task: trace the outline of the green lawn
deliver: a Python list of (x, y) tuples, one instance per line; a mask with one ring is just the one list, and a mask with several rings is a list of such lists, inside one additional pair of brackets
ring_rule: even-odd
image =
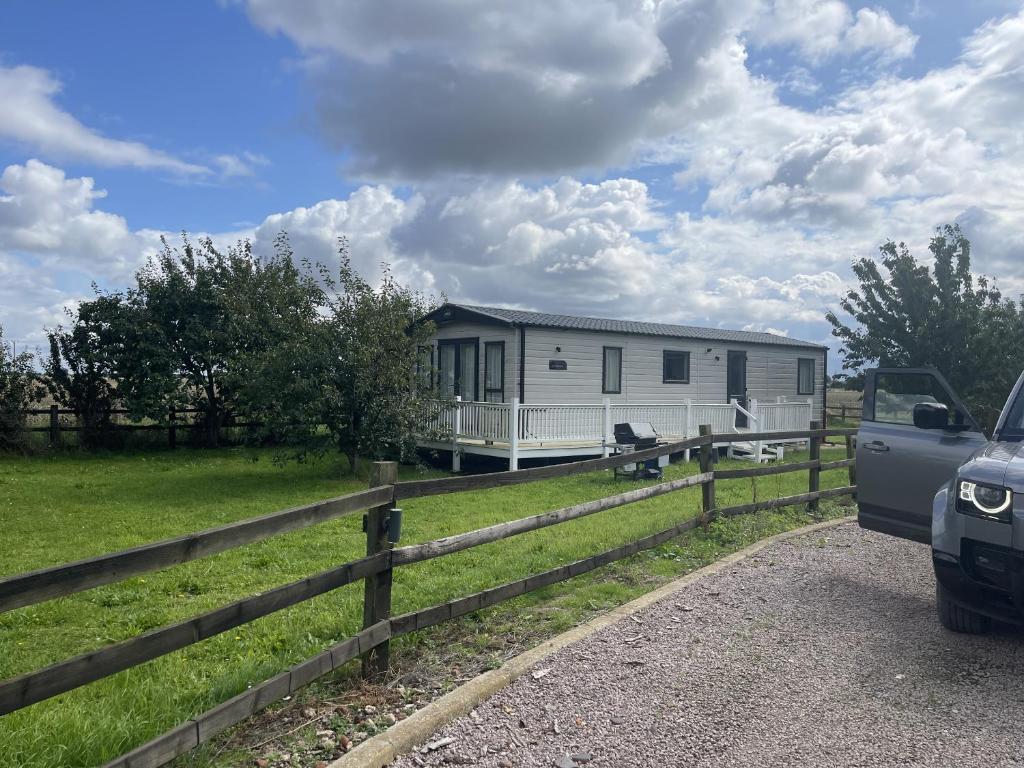
[[(365, 479), (343, 477), (337, 460), (276, 467), (265, 453), (254, 463), (248, 451), (182, 451), (131, 455), (0, 458), (0, 514), (7, 543), (0, 555), (0, 575), (8, 575), (191, 531), (366, 487)], [(0, 766), (95, 766), (154, 736), (359, 629), (362, 585), (352, 585), (155, 661), (0, 719)], [(366, 545), (357, 515), (171, 569), (0, 615), (0, 678), (17, 675), (361, 556)], [(667, 527), (699, 513), (700, 489), (694, 488), (398, 570), (395, 575), (394, 609), (397, 613), (437, 603), (593, 554)], [(513, 487), (405, 501), (402, 544), (419, 542), (611, 494), (640, 484), (598, 473)], [(576, 622), (585, 611), (570, 608), (625, 600), (638, 590), (604, 584), (600, 572), (524, 600), (528, 606), (556, 596), (570, 607), (549, 623), (554, 629)], [(806, 472), (717, 483), (720, 506), (806, 491)], [(723, 522), (721, 532), (744, 526), (743, 534), (716, 540), (716, 525), (695, 545), (713, 554), (806, 520), (797, 511), (757, 516), (761, 523)], [(623, 568), (651, 568), (666, 578), (708, 559), (703, 554), (690, 558), (677, 541)], [(846, 470), (822, 473), (822, 488), (846, 485)], [(695, 473), (695, 465), (676, 464), (665, 473), (668, 478)], [(825, 449), (824, 456), (840, 459), (842, 452)], [(402, 477), (421, 476), (409, 467)], [(786, 460), (807, 458), (793, 452)]]

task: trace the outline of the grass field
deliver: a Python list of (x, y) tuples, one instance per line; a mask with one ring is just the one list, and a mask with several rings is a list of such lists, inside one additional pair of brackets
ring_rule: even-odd
[[(366, 487), (365, 479), (343, 477), (336, 460), (275, 467), (264, 454), (254, 463), (248, 451), (184, 451), (132, 455), (0, 458), (0, 509), (7, 543), (0, 558), (0, 575), (8, 575), (207, 527)], [(0, 719), (0, 766), (95, 766), (359, 629), (362, 585), (352, 585), (142, 666)], [(0, 677), (14, 676), (321, 570), (361, 555), (366, 544), (357, 515), (125, 582), (0, 615)], [(699, 513), (699, 487), (397, 570), (394, 589), (395, 613), (437, 603), (593, 554), (668, 526)], [(545, 617), (544, 626), (552, 632), (575, 624), (594, 606), (611, 606), (754, 538), (806, 522), (802, 512), (792, 510), (723, 523), (617, 566), (612, 573), (633, 575), (623, 580), (596, 573), (496, 608), (489, 615), (493, 621), (516, 621), (516, 611), (557, 600), (560, 609)], [(638, 484), (604, 472), (519, 486), (406, 501), (402, 544), (415, 543), (608, 495)], [(720, 506), (805, 491), (806, 472), (750, 480), (718, 481)], [(186, 761), (192, 765), (229, 765), (245, 758), (231, 753), (202, 751)], [(822, 473), (822, 487), (846, 485), (846, 470)], [(694, 464), (669, 467), (667, 478), (694, 473)], [(416, 641), (415, 636), (397, 642), (397, 653)], [(403, 468), (403, 478), (419, 474)]]

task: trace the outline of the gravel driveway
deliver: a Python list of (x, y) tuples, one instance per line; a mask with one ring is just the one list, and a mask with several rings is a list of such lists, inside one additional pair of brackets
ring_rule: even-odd
[(928, 548), (844, 525), (774, 545), (730, 568), (703, 579), (639, 613), (558, 652), (534, 670), (434, 737), (456, 740), (431, 752), (408, 754), (396, 766), (468, 764), (507, 767), (588, 765), (621, 768), (656, 766), (743, 766), (1024, 765), (1024, 634), (1004, 627), (988, 637), (957, 636), (940, 628), (935, 615), (934, 584)]

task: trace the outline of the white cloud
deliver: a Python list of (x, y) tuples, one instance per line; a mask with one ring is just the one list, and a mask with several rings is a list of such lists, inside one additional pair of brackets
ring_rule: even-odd
[[(550, 53), (551, 84), (542, 88), (537, 59), (520, 71), (508, 50), (459, 50), (450, 83), (457, 90), (465, 69), (481, 88), (493, 88), (497, 77), (529, 84), (520, 108), (527, 110), (549, 96), (556, 105), (584, 94), (601, 108), (574, 116), (576, 129), (649, 86), (675, 100), (635, 102), (620, 118), (639, 125), (613, 128), (606, 145), (581, 135), (581, 157), (603, 157), (628, 145), (651, 160), (683, 165), (675, 179), (689, 190), (700, 190), (702, 204), (687, 214), (668, 213), (669, 201), (655, 199), (646, 184), (627, 176), (588, 184), (571, 177), (543, 183), (508, 180), (503, 172), (538, 161), (550, 172), (545, 156), (570, 143), (570, 132), (538, 151), (519, 143), (521, 123), (498, 120), (475, 148), (438, 143), (447, 158), (430, 156), (449, 122), (444, 105), (413, 103), (391, 121), (412, 120), (418, 108), (437, 109), (425, 122), (396, 127), (370, 119), (375, 131), (421, 131), (422, 144), (401, 146), (393, 168), (451, 170), (463, 162), (472, 174), (437, 173), (413, 188), (367, 184), (346, 197), (271, 215), (251, 231), (259, 248), (268, 248), (279, 229), (287, 229), (298, 254), (333, 265), (339, 236), (348, 235), (357, 267), (373, 276), (381, 260), (392, 261), (403, 280), (428, 291), (445, 291), (454, 299), (549, 310), (785, 331), (794, 337), (829, 342), (823, 315), (844, 293), (854, 257), (872, 255), (885, 238), (905, 239), (922, 258), (933, 226), (958, 220), (973, 241), (976, 270), (997, 274), (1008, 293), (1024, 289), (1024, 179), (1017, 171), (1024, 157), (1024, 74), (1024, 15), (987, 24), (966, 40), (959, 60), (918, 77), (884, 76), (852, 87), (817, 112), (782, 105), (773, 82), (751, 76), (733, 23), (707, 5), (714, 42), (701, 46), (695, 41), (706, 28), (685, 29), (662, 18), (673, 11), (692, 21), (700, 2), (642, 6), (658, 20), (651, 27), (674, 63), (679, 43), (667, 34), (689, 35), (699, 60), (683, 66), (690, 81), (676, 90), (656, 57), (632, 53), (642, 85), (608, 75), (584, 56), (572, 64)], [(0, 258), (4, 248), (92, 273), (129, 272), (156, 233), (133, 232), (122, 218), (102, 211), (100, 194), (89, 179), (68, 179), (56, 168), (28, 163), (1, 177)], [(333, 47), (352, 59), (358, 72), (374, 71), (382, 77), (414, 54), (430, 64), (400, 75), (431, 81), (418, 97), (413, 87), (401, 98), (431, 100), (441, 43), (413, 26), (359, 34)], [(885, 22), (849, 11), (834, 39), (861, 52), (887, 28)], [(110, 247), (87, 249), (75, 232), (89, 231)], [(488, 152), (509, 163), (484, 181), (478, 175), (495, 168)], [(380, 114), (385, 115), (394, 95), (380, 90)], [(431, 157), (421, 166), (412, 151)]]
[(417, 215), (423, 201), (417, 196), (405, 201), (385, 186), (364, 186), (355, 191), (345, 200), (329, 199), (310, 206), (268, 216), (255, 230), (253, 240), (256, 251), (269, 252), (276, 236), (283, 231), (288, 233), (290, 243), (297, 257), (332, 268), (336, 268), (340, 238), (347, 239), (353, 265), (365, 277), (372, 280), (379, 279), (383, 262), (389, 264), (398, 280), (426, 293), (433, 293), (438, 288), (430, 270), (396, 249), (393, 240), (394, 231)]
[(269, 159), (259, 154), (246, 151), (239, 154), (224, 154), (215, 156), (212, 160), (212, 164), (218, 169), (222, 179), (250, 178), (256, 176), (258, 167), (269, 165)]
[(897, 24), (889, 13), (883, 9), (863, 7), (855, 13), (843, 0), (773, 0), (765, 3), (749, 29), (751, 40), (761, 45), (794, 46), (811, 63), (819, 63), (831, 57), (867, 54), (886, 62), (907, 58), (912, 55), (918, 38), (909, 28)]
[(0, 251), (30, 253), (48, 267), (58, 269), (79, 269), (99, 279), (126, 280), (158, 243), (159, 233), (148, 230), (130, 231), (124, 217), (94, 209), (95, 201), (102, 199), (106, 193), (95, 188), (93, 179), (86, 177), (69, 179), (62, 170), (36, 160), (30, 160), (23, 165), (9, 165), (0, 176)]
[(0, 138), (54, 157), (82, 159), (108, 166), (129, 166), (146, 169), (161, 169), (184, 175), (208, 174), (208, 169), (203, 166), (187, 162), (138, 142), (107, 138), (85, 126), (73, 116), (59, 107), (55, 100), (62, 86), (47, 70), (25, 65), (12, 67), (0, 66), (0, 105)]
[(50, 271), (37, 268), (0, 249), (0, 322), (6, 342), (16, 341), (20, 350), (31, 351), (35, 348), (42, 348), (45, 344), (44, 328), (52, 327), (64, 320), (64, 307), (73, 306), (75, 302), (75, 293), (57, 288)]

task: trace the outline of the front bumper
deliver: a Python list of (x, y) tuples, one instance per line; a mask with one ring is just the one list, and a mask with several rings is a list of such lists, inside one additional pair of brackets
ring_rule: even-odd
[(957, 557), (941, 552), (933, 552), (933, 564), (937, 580), (945, 590), (948, 597), (966, 608), (1005, 622), (1024, 625), (1024, 554), (1018, 551), (964, 539), (961, 554)]

